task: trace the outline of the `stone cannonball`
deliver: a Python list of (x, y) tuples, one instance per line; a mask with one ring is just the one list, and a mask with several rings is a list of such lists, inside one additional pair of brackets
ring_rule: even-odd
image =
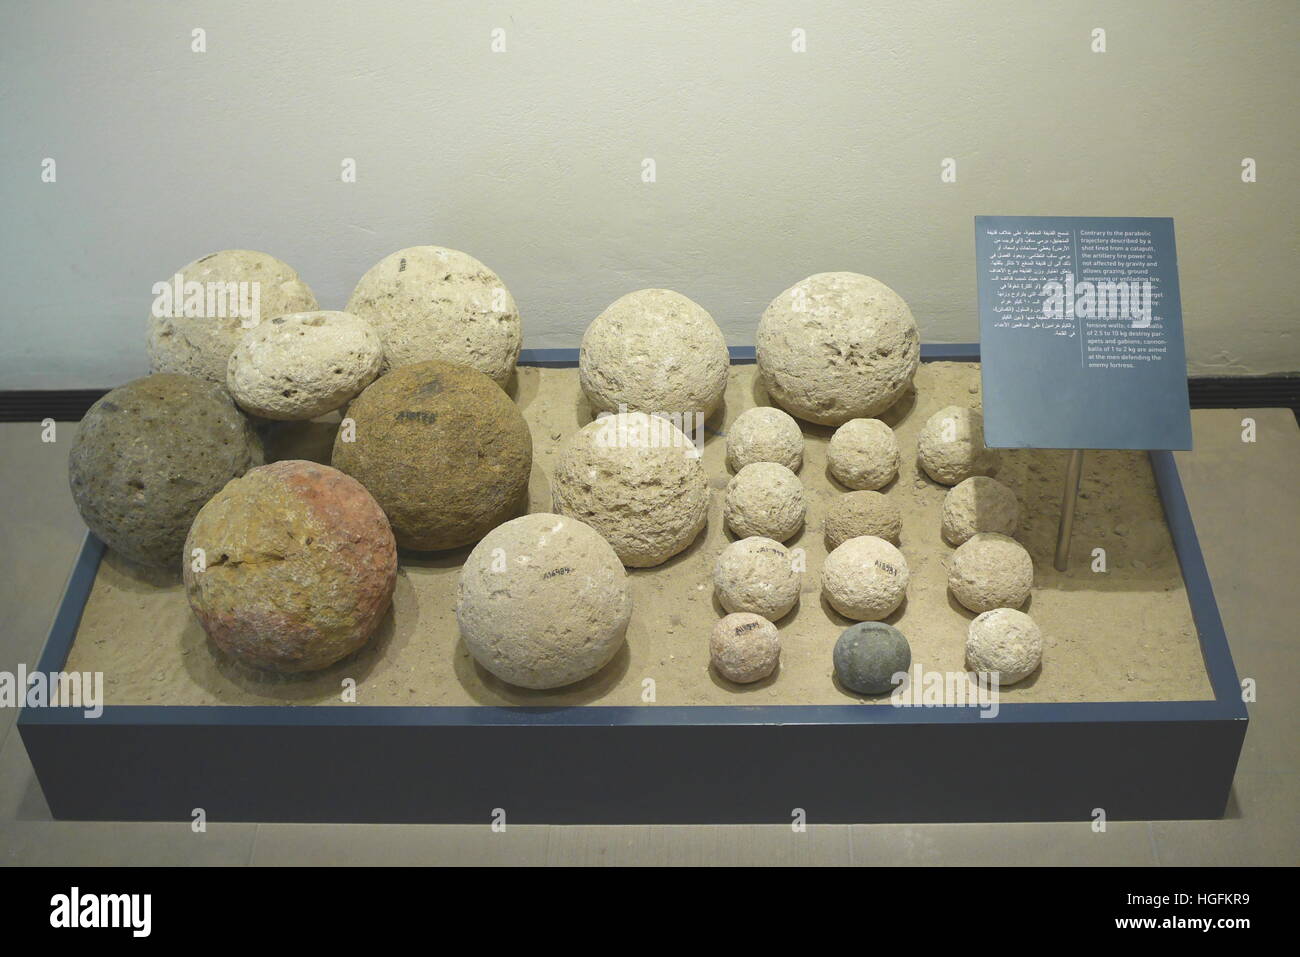
[(357, 650), (371, 637), (390, 606), (397, 573), (396, 542), (382, 509), (358, 481), (333, 468), (308, 461), (286, 460), (255, 469), (226, 485), (199, 513), (184, 544), (186, 557), (202, 548), (205, 567), (196, 572), (193, 560), (184, 562), (184, 579), (189, 602), (199, 623), (220, 649), (247, 665), (279, 672), (302, 672), (323, 669)]
[(875, 416), (892, 406), (907, 390), (919, 363), (920, 341), (916, 323), (904, 299), (880, 281), (854, 272), (834, 272), (811, 275), (775, 298), (763, 314), (757, 334), (757, 361), (762, 384), (773, 400), (795, 416), (817, 424), (838, 426), (854, 418)]
[(911, 664), (910, 646), (905, 637), (895, 628), (882, 622), (866, 621), (850, 626), (841, 634), (833, 650), (834, 674), (845, 689), (862, 695), (875, 695), (890, 692), (896, 687), (894, 675), (906, 674)]
[(948, 584), (957, 600), (969, 610), (980, 613), (1001, 607), (1018, 608), (1028, 599), (1033, 582), (1032, 558), (1022, 545), (1006, 535), (990, 532), (982, 532), (974, 535), (955, 550), (949, 561)]
[(69, 478), (73, 498), (88, 528), (114, 550), (134, 561), (153, 566), (176, 567), (182, 561), (185, 537), (199, 510), (230, 480), (263, 463), (262, 445), (253, 429), (220, 385), (187, 375), (161, 373), (132, 381), (108, 393), (87, 410), (70, 451)]
[(1019, 520), (1019, 504), (1015, 493), (1001, 482), (986, 476), (971, 476), (950, 489), (945, 497), (942, 514), (942, 533), (945, 541), (957, 547), (979, 532), (995, 532), (1010, 536), (1016, 531)]
[(707, 523), (708, 485), (702, 462), (692, 441), (667, 419), (636, 412), (600, 416), (572, 436), (561, 449), (552, 484), (555, 511), (593, 526), (612, 546), (624, 566), (648, 567), (660, 564), (688, 547)]
[(499, 276), (467, 253), (436, 246), (417, 246), (399, 250), (381, 260), (361, 277), (345, 310), (370, 322), (381, 336), (389, 369), (433, 359), (468, 366), (492, 378), (499, 386), (507, 383), (514, 369), (522, 343), (521, 319), (515, 302)]
[(803, 525), (806, 509), (804, 490), (801, 482), (791, 470), (775, 463), (759, 462), (745, 466), (728, 482), (724, 502), (724, 518), (728, 527), (738, 536), (758, 536), (785, 541), (797, 534)]
[(746, 411), (736, 418), (728, 431), (726, 439), (727, 464), (734, 472), (754, 462), (775, 462), (796, 473), (802, 465), (803, 435), (797, 422), (788, 414), (773, 407), (756, 407)]
[(579, 361), (579, 381), (593, 411), (638, 411), (648, 413), (702, 413), (706, 418), (720, 404), (726, 385), (730, 361), (724, 336), (708, 312), (687, 297), (666, 289), (644, 289), (620, 297), (593, 321), (582, 338)]
[(861, 536), (846, 541), (829, 554), (823, 566), (823, 593), (834, 609), (847, 618), (859, 620), (878, 620), (886, 617), (896, 610), (904, 599), (909, 578), (909, 571), (905, 558), (899, 550), (883, 539), (871, 536)]
[(342, 407), (378, 376), (383, 362), (383, 348), (378, 336), (369, 323), (345, 312), (323, 311), (277, 316), (249, 330), (229, 358), (226, 383), (237, 404), (250, 414), (273, 420), (307, 420)]
[(553, 689), (572, 684), (600, 671), (622, 647), (633, 607), (626, 573), (614, 550), (596, 530), (578, 520), (551, 513), (534, 513), (503, 523), (482, 539), (465, 562), (459, 578), (456, 618), (466, 647), (481, 666), (505, 682), (529, 689)]
[(715, 563), (713, 579), (719, 602), (727, 612), (750, 612), (775, 621), (787, 614), (798, 601), (802, 578), (802, 572), (795, 570), (793, 555), (779, 542), (763, 537), (750, 537), (732, 543), (723, 550)]
[[(224, 250), (204, 257), (181, 268), (182, 283), (199, 283), (203, 300), (192, 299), (190, 311), (184, 308), (188, 295), (183, 292), (180, 301), (172, 294), (173, 315), (159, 315), (159, 296), (149, 318), (147, 349), (152, 372), (188, 374), (226, 386), (229, 358), (247, 331), (266, 321), (285, 314), (314, 311), (319, 307), (313, 292), (290, 266), (268, 254), (247, 250)], [(246, 287), (247, 298), (239, 297), (237, 285), (227, 288), (236, 293), (234, 306), (257, 304), (257, 315), (246, 319), (231, 309), (232, 297), (216, 284), (257, 283)], [(165, 281), (174, 288), (174, 276)], [(201, 314), (194, 315), (195, 306)]]
[(924, 471), (935, 481), (945, 485), (953, 486), (975, 475), (989, 475), (997, 469), (1000, 458), (998, 452), (985, 446), (981, 413), (973, 409), (949, 405), (932, 415), (923, 426), (918, 438), (918, 461)]
[(489, 378), (471, 367), (433, 360), (400, 367), (378, 378), (353, 401), (335, 439), (331, 464), (358, 479), (373, 495), (388, 516), (400, 548), (417, 550), (444, 550), (473, 543), (516, 512), (525, 503), (532, 458), (532, 442), (528, 427), (516, 404)]
[(712, 665), (723, 678), (736, 683), (751, 683), (770, 676), (779, 662), (780, 648), (779, 634), (772, 622), (759, 615), (746, 612), (738, 612), (728, 615), (715, 624), (710, 636), (710, 656)]
[(824, 534), (827, 548), (832, 551), (849, 539), (864, 536), (873, 536), (897, 545), (901, 537), (902, 519), (900, 510), (888, 496), (876, 491), (864, 490), (843, 494), (834, 498), (828, 510), (824, 524)]
[(897, 477), (899, 463), (899, 448), (893, 429), (879, 419), (859, 418), (851, 420), (838, 428), (828, 444), (827, 461), (831, 475), (845, 487), (855, 490), (878, 490)]
[(975, 672), (996, 672), (999, 676), (999, 686), (1003, 687), (1023, 680), (1038, 668), (1042, 653), (1042, 638), (1040, 629), (1028, 614), (1010, 608), (997, 608), (978, 615), (970, 624), (965, 648), (968, 667)]

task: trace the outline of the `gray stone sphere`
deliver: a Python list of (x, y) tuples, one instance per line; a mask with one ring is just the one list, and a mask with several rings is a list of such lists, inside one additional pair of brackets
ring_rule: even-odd
[(894, 675), (906, 674), (911, 664), (910, 646), (902, 633), (890, 625), (881, 622), (867, 621), (852, 625), (841, 634), (834, 647), (833, 656), (835, 675), (845, 689), (863, 695), (876, 695), (891, 692), (896, 686)]
[(891, 482), (897, 476), (900, 458), (898, 444), (893, 430), (879, 419), (859, 418), (848, 421), (835, 431), (828, 446), (827, 461), (830, 474), (844, 486), (853, 490), (877, 490)]
[(736, 418), (728, 431), (726, 439), (727, 463), (734, 473), (754, 462), (774, 462), (796, 472), (801, 468), (804, 442), (801, 429), (795, 419), (783, 411), (772, 407), (756, 407), (746, 411)]
[(949, 561), (948, 584), (957, 600), (969, 610), (980, 613), (1001, 607), (1018, 608), (1028, 599), (1033, 583), (1033, 561), (1026, 549), (1012, 538), (998, 533), (982, 532), (974, 535), (955, 550)]
[(995, 479), (985, 476), (972, 476), (950, 489), (945, 497), (942, 514), (942, 535), (949, 544), (959, 546), (979, 532), (995, 532), (1010, 536), (1015, 533), (1019, 522), (1019, 505), (1015, 492)]
[(899, 550), (881, 538), (863, 536), (846, 541), (829, 554), (823, 566), (823, 593), (834, 609), (847, 618), (859, 620), (879, 620), (893, 613), (901, 604), (905, 596), (910, 574), (906, 560)]
[(226, 387), (229, 358), (246, 332), (255, 325), (285, 314), (314, 311), (319, 306), (313, 293), (290, 266), (270, 255), (256, 251), (236, 249), (209, 254), (179, 269), (184, 283), (197, 282), (206, 290), (217, 290), (216, 283), (257, 283), (258, 316), (256, 322), (236, 316), (209, 313), (206, 293), (201, 316), (161, 316), (150, 313), (147, 348), (152, 372), (192, 375)]
[(107, 393), (86, 412), (70, 451), (69, 478), (73, 498), (88, 528), (111, 548), (134, 561), (148, 565), (180, 569), (186, 536), (200, 509), (230, 481), (264, 462), (261, 441), (222, 387), (197, 377), (165, 373), (140, 378)]
[(533, 689), (557, 689), (591, 676), (605, 667), (623, 645), (633, 606), (625, 570), (612, 548), (596, 530), (574, 519), (550, 513), (535, 513), (509, 521), (487, 534), (472, 551), (460, 573), (456, 613), (461, 635), (468, 650), (483, 668), (510, 684)]
[(770, 676), (779, 662), (780, 648), (779, 634), (775, 626), (764, 617), (749, 612), (737, 612), (726, 616), (714, 626), (710, 639), (710, 655), (712, 665), (723, 678), (736, 683), (751, 683)]
[(875, 536), (897, 546), (901, 538), (902, 524), (901, 511), (888, 496), (876, 491), (864, 490), (842, 494), (834, 498), (828, 510), (824, 523), (824, 536), (828, 550), (833, 551), (849, 539), (864, 536)]
[(750, 537), (732, 543), (723, 550), (715, 563), (713, 579), (718, 600), (727, 612), (751, 612), (774, 622), (787, 614), (797, 603), (802, 582), (802, 572), (795, 570), (794, 555), (779, 542), (765, 537)]
[(435, 359), (467, 366), (492, 378), (500, 386), (508, 382), (516, 364), (522, 343), (521, 319), (514, 300), (498, 274), (473, 257), (456, 250), (430, 245), (404, 248), (384, 258), (364, 274), (352, 293), (346, 311), (371, 322), (382, 340), (388, 369)]
[(920, 339), (915, 320), (903, 299), (880, 281), (857, 273), (836, 272), (811, 275), (775, 298), (763, 314), (757, 334), (757, 362), (763, 386), (775, 402), (799, 418), (822, 425), (840, 425), (854, 418), (875, 416), (892, 406), (908, 389), (919, 363)]
[(759, 536), (784, 542), (797, 534), (803, 525), (806, 505), (802, 483), (792, 471), (784, 466), (769, 462), (759, 462), (744, 466), (728, 483), (724, 503), (724, 518), (727, 525), (736, 535), (744, 537)]
[(968, 667), (975, 672), (995, 672), (999, 675), (998, 685), (1002, 687), (1019, 682), (1030, 675), (1040, 666), (1042, 651), (1042, 637), (1040, 629), (1027, 614), (1011, 608), (998, 608), (980, 614), (970, 624), (965, 648)]
[(918, 461), (924, 471), (935, 481), (945, 485), (953, 486), (975, 475), (990, 475), (998, 468), (1000, 457), (997, 451), (985, 446), (981, 413), (973, 409), (948, 405), (930, 417), (922, 428), (918, 438)]
[(609, 306), (588, 326), (581, 343), (579, 362), (579, 382), (593, 410), (610, 412), (633, 411), (648, 413), (702, 413), (706, 418), (721, 402), (727, 381), (730, 359), (724, 336), (708, 312), (690, 299), (672, 290), (644, 289), (624, 295)]

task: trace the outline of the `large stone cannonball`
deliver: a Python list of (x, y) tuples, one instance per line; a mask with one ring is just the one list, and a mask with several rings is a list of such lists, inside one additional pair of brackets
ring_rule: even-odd
[(135, 380), (109, 392), (89, 409), (82, 421), (68, 459), (72, 496), (88, 528), (114, 550), (135, 561), (153, 566), (176, 567), (182, 560), (185, 537), (200, 508), (229, 481), (263, 462), (263, 449), (255, 432), (221, 386), (187, 375), (159, 374)]
[(774, 299), (762, 316), (757, 335), (757, 362), (763, 386), (774, 401), (795, 416), (817, 424), (838, 426), (854, 418), (875, 416), (892, 406), (908, 388), (919, 363), (919, 334), (915, 320), (903, 298), (878, 280), (854, 272), (819, 273), (803, 280)]
[(475, 542), (518, 510), (526, 497), (532, 458), (532, 443), (527, 424), (516, 405), (489, 377), (471, 368), (441, 361), (429, 361), (401, 367), (378, 378), (351, 403), (333, 446), (332, 464), (362, 482), (387, 514), (400, 548), (419, 550), (444, 550)]
[[(198, 283), (202, 293), (202, 315), (185, 315), (188, 295), (171, 296), (176, 315), (157, 315), (163, 294), (156, 295), (149, 321), (147, 349), (152, 371), (193, 375), (226, 386), (228, 359), (248, 330), (263, 322), (285, 314), (314, 311), (319, 307), (313, 292), (290, 266), (266, 253), (237, 249), (215, 252), (185, 266), (179, 271), (183, 284)], [(240, 297), (238, 283), (256, 283), (257, 316), (249, 319), (232, 314), (230, 295), (224, 296), (226, 316), (220, 316), (223, 284)], [(247, 300), (240, 298), (233, 304), (252, 303), (253, 286), (246, 286)], [(174, 275), (160, 281), (174, 287)], [(214, 295), (209, 305), (208, 292)]]
[(255, 469), (228, 484), (198, 513), (185, 544), (187, 557), (202, 549), (202, 565), (190, 559), (183, 568), (187, 595), (198, 621), (219, 648), (247, 665), (282, 672), (321, 670), (360, 648), (371, 636), (391, 603), (397, 568), (396, 544), (383, 511), (360, 483), (335, 469), (312, 462), (288, 460)]
[(382, 339), (389, 369), (430, 360), (440, 360), (465, 365), (487, 375), (502, 386), (510, 379), (523, 341), (518, 307), (500, 277), (484, 264), (464, 252), (432, 245), (404, 248), (384, 258), (361, 277), (345, 310), (371, 322)]
[(731, 359), (722, 333), (708, 312), (687, 297), (666, 289), (644, 289), (620, 297), (593, 321), (584, 334), (580, 348), (579, 373), (581, 386), (592, 408), (597, 412), (694, 413), (711, 414), (723, 398)]
[(474, 548), (462, 569), (458, 585), (457, 619), (466, 647), (481, 666), (508, 683), (531, 689), (559, 688), (587, 677), (602, 669), (621, 648), (633, 608), (625, 571), (613, 549), (597, 531), (579, 521), (556, 514), (538, 513), (517, 518), (494, 529)]

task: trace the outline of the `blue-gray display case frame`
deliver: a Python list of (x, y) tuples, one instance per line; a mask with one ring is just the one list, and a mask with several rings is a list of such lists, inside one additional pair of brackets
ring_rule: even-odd
[[(106, 706), (98, 719), (70, 707), (23, 708), (19, 730), (54, 818), (89, 820), (190, 820), (197, 807), (212, 821), (489, 823), (500, 808), (510, 823), (597, 824), (664, 823), (789, 823), (801, 810), (809, 823), (889, 822), (1090, 821), (1100, 807), (1109, 820), (1218, 818), (1224, 813), (1248, 721), (1230, 651), (1172, 453), (1151, 452), (1150, 459), (1187, 591), (1214, 699), (1166, 702), (1002, 703), (998, 717), (984, 720), (973, 707), (899, 708), (883, 705), (475, 707), (289, 706)], [(64, 667), (105, 546), (89, 535), (74, 566), (38, 667), (48, 673)], [(922, 360), (976, 361), (977, 345), (925, 345)], [(576, 365), (577, 350), (525, 351), (521, 363), (548, 366)], [(753, 362), (753, 348), (731, 350), (737, 363)]]

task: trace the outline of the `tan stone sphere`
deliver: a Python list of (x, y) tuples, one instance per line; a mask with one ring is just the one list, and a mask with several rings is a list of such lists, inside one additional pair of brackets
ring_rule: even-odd
[(924, 472), (935, 481), (945, 485), (953, 486), (975, 475), (990, 475), (998, 468), (1000, 460), (997, 450), (986, 448), (984, 441), (982, 414), (977, 410), (955, 406), (948, 406), (930, 416), (918, 435), (918, 461)]
[(902, 519), (900, 508), (886, 495), (872, 490), (860, 490), (836, 496), (831, 503), (824, 521), (824, 535), (827, 548), (832, 551), (849, 539), (862, 536), (875, 536), (897, 545), (901, 539)]
[(972, 611), (980, 613), (1001, 607), (1019, 608), (1029, 597), (1033, 582), (1033, 562), (1027, 550), (1012, 538), (999, 533), (983, 532), (974, 535), (954, 551), (949, 561), (948, 583), (953, 594), (961, 604)]
[(974, 476), (964, 480), (949, 490), (945, 497), (942, 515), (942, 535), (949, 544), (959, 546), (979, 532), (995, 532), (1010, 536), (1015, 533), (1019, 522), (1019, 503), (1014, 492), (996, 479), (985, 476)]
[(796, 420), (782, 410), (771, 407), (755, 407), (747, 410), (737, 417), (728, 430), (726, 438), (727, 464), (734, 473), (754, 462), (775, 462), (797, 473), (802, 463), (804, 441), (802, 432)]
[(725, 494), (723, 514), (726, 524), (736, 535), (744, 537), (759, 536), (782, 542), (794, 537), (803, 526), (806, 510), (806, 501), (802, 483), (794, 473), (784, 466), (769, 462), (757, 462), (744, 467), (729, 481)]
[(879, 419), (856, 418), (839, 427), (832, 436), (827, 449), (827, 464), (832, 477), (850, 490), (877, 490), (887, 485), (897, 476), (900, 458), (898, 444), (893, 429)]
[(776, 668), (780, 655), (780, 638), (776, 627), (768, 620), (756, 614), (745, 612), (737, 612), (726, 616), (715, 625), (710, 636), (710, 662), (721, 677), (736, 683), (751, 683), (769, 677)]
[(1040, 629), (1030, 616), (1012, 608), (997, 608), (978, 615), (970, 624), (965, 648), (968, 667), (974, 672), (993, 672), (998, 674), (998, 686), (1004, 687), (1021, 681), (1038, 669), (1041, 661), (1043, 642)]
[(802, 580), (802, 572), (796, 569), (795, 556), (779, 542), (765, 537), (750, 537), (732, 543), (721, 552), (714, 566), (713, 579), (718, 601), (727, 612), (751, 612), (775, 622), (790, 612), (798, 601)]
[(848, 540), (831, 552), (823, 566), (823, 594), (835, 610), (845, 617), (860, 621), (883, 619), (895, 611), (904, 599), (910, 575), (907, 563), (901, 552), (891, 544), (877, 537), (864, 536)]

